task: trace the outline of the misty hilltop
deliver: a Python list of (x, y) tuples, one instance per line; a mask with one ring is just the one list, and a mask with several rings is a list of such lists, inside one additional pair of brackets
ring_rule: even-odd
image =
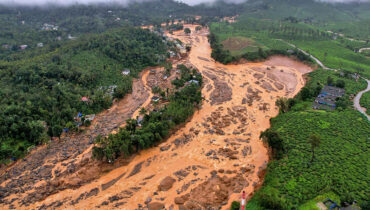
[[(0, 4), (6, 5), (17, 6), (49, 6), (51, 5), (68, 6), (80, 4), (88, 5), (95, 4), (114, 4), (119, 5), (126, 6), (133, 3), (145, 3), (154, 0), (52, 0), (54, 1), (48, 0), (2, 0)], [(211, 4), (216, 2), (220, 0), (180, 0), (179, 2), (185, 3), (189, 5), (206, 4)], [(332, 3), (363, 3), (370, 2), (370, 0), (315, 0), (318, 1)], [(243, 3), (249, 0), (222, 0), (226, 3), (234, 3), (238, 4)]]

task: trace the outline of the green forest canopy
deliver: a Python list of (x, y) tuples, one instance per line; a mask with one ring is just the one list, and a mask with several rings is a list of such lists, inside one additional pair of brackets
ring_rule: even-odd
[[(88, 35), (74, 42), (69, 43), (48, 53), (11, 62), (0, 61), (0, 82), (1, 86), (0, 93), (0, 159), (7, 158), (20, 155), (31, 145), (40, 143), (45, 137), (45, 126), (49, 127), (48, 134), (52, 136), (60, 136), (61, 128), (74, 128), (73, 117), (79, 112), (86, 114), (96, 113), (111, 106), (113, 97), (122, 96), (131, 91), (131, 76), (122, 76), (121, 71), (128, 67), (131, 71), (131, 75), (136, 75), (143, 67), (156, 65), (166, 58), (167, 47), (162, 38), (148, 31), (131, 27), (126, 27), (104, 33), (100, 35)], [(117, 86), (113, 94), (108, 91), (110, 86)], [(81, 101), (81, 97), (89, 97), (90, 103)]]

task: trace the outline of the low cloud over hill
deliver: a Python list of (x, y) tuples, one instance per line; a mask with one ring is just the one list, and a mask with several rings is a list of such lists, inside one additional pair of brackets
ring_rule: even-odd
[[(150, 0), (0, 0), (0, 4), (5, 5), (15, 5), (20, 6), (18, 5), (27, 6), (41, 6), (54, 5), (67, 6), (75, 4), (117, 4), (126, 5), (130, 3), (137, 2), (141, 2), (152, 1)], [(341, 3), (364, 2), (370, 2), (370, 0), (315, 0), (318, 1), (324, 2)], [(218, 0), (179, 0), (179, 1), (186, 3), (190, 5), (194, 5), (202, 3), (211, 3), (216, 1)], [(247, 1), (245, 0), (224, 0), (225, 2), (232, 3), (241, 3)]]

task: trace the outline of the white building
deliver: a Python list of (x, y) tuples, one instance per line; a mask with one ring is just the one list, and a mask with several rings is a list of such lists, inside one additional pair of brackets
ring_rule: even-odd
[(20, 45), (20, 49), (23, 50), (24, 50), (29, 46), (27, 45)]
[(126, 76), (130, 75), (130, 70), (128, 69), (126, 69), (122, 71), (122, 75)]

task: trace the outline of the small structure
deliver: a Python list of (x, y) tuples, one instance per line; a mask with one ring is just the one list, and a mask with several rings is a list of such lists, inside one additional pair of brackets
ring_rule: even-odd
[(143, 116), (137, 116), (136, 121), (137, 119), (138, 126), (141, 127), (142, 125), (143, 120), (144, 120)]
[(78, 37), (74, 37), (70, 34), (68, 34), (68, 39), (71, 40), (76, 40), (77, 38)]
[(130, 75), (130, 70), (129, 69), (125, 69), (122, 71), (122, 75), (126, 76)]
[(95, 118), (95, 114), (90, 114), (92, 115), (86, 115), (85, 117), (85, 121), (90, 121), (90, 122), (94, 120)]
[(330, 199), (326, 199), (323, 203), (325, 206), (329, 206), (330, 209), (339, 209), (340, 207), (338, 204)]
[(82, 97), (81, 100), (83, 102), (89, 102), (89, 98), (87, 97)]
[(156, 73), (155, 69), (151, 69), (150, 72), (150, 74), (155, 74)]
[(7, 44), (3, 44), (2, 47), (2, 48), (9, 49), (10, 47), (11, 46)]
[(20, 45), (20, 49), (23, 50), (24, 50), (29, 46), (27, 45)]
[(289, 54), (294, 54), (294, 50), (290, 49), (288, 49), (287, 52)]
[(194, 84), (199, 85), (199, 81), (197, 80), (193, 80), (195, 79), (191, 80), (190, 79), (189, 84)]
[(41, 43), (37, 43), (37, 47), (41, 47), (40, 48), (44, 46), (43, 43), (39, 42)]
[(171, 58), (176, 56), (176, 53), (172, 51), (169, 51), (169, 54)]
[(345, 90), (341, 88), (329, 86), (325, 86), (321, 91), (319, 95), (316, 98), (313, 104), (312, 108), (315, 109), (334, 109), (336, 108), (336, 104), (337, 98), (338, 98), (342, 97), (345, 93)]
[(59, 28), (59, 26), (54, 25), (46, 23), (45, 22), (41, 28), (41, 30), (50, 31), (57, 31)]
[(337, 97), (341, 97), (345, 94), (345, 90), (341, 88), (330, 86), (326, 86), (322, 89), (321, 93), (327, 95)]
[(158, 102), (160, 99), (160, 97), (156, 96), (154, 96), (151, 98), (152, 102)]
[(360, 75), (357, 73), (353, 73), (355, 74), (351, 74), (352, 78), (356, 80), (357, 83), (360, 78)]
[(74, 117), (74, 119), (76, 122), (80, 122), (81, 121), (82, 113), (78, 112), (80, 113), (76, 113), (78, 114)]

